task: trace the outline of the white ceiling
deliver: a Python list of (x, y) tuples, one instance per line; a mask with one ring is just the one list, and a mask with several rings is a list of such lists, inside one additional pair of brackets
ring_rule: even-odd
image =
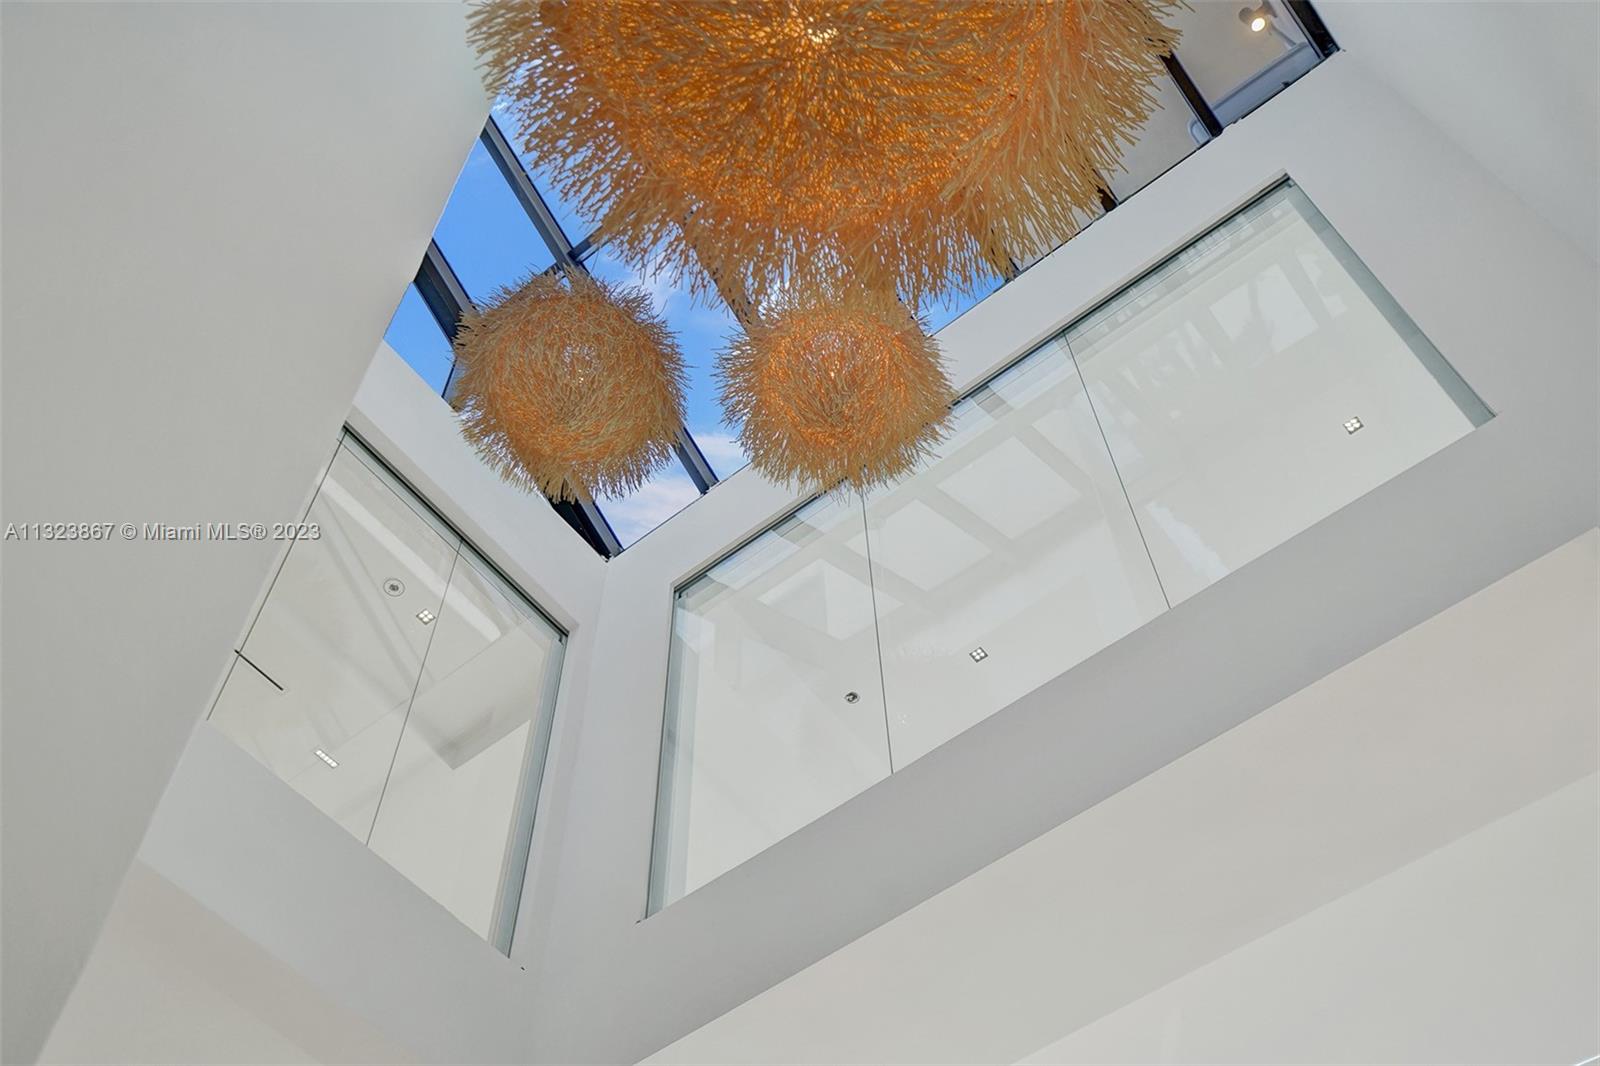
[(1362, 59), (1489, 171), (1519, 193), (1526, 203), (1571, 239), (1592, 260), (1600, 260), (1600, 80), (1595, 65), (1600, 52), (1600, 5), (1586, 0), (1480, 0), (1476, 2), (1374, 2), (1365, 0), (1324, 0), (1316, 6), (1341, 47)]
[[(414, 273), (459, 167), (489, 107), (463, 31), (465, 8), (447, 4), (52, 4), (0, 3), (4, 114), (4, 480), (7, 520), (22, 522), (190, 523), (297, 520), (400, 294)], [(209, 704), (282, 542), (150, 543), (116, 536), (90, 544), (6, 543), (4, 612), (4, 1060), (33, 1058), (84, 962), (186, 740)]]
[[(1217, 1048), (1271, 1062), (1313, 1058), (1327, 1048), (1294, 1042), (1316, 1030), (1283, 1025), (1272, 1016), (1322, 1017), (1313, 995), (1329, 994), (1327, 1032), (1366, 1033), (1366, 1046), (1345, 1048), (1353, 1061), (1380, 1061), (1420, 1040), (1448, 1061), (1501, 1061), (1515, 1047), (1524, 1059), (1594, 1049), (1570, 1046), (1574, 1020), (1591, 1032), (1596, 973), (1594, 922), (1596, 718), (1596, 588), (1600, 533), (1592, 532), (1413, 629), (1049, 832), (664, 1049), (649, 1062), (990, 1062), (1095, 1060), (1120, 1044), (1131, 1058), (1163, 1047), (1126, 1043), (1130, 1019), (1178, 1031), (1185, 1009), (1236, 1012), (1198, 1018), (1165, 1053), (1185, 1062)], [(1458, 1018), (1462, 1002), (1433, 995), (1414, 1013), (1371, 1014), (1418, 975), (1483, 999), (1486, 1015)], [(1223, 984), (1202, 969), (1280, 930), (1284, 938), (1252, 960), (1224, 964), (1280, 996), (1221, 1002)], [(1416, 931), (1417, 943), (1489, 943), (1491, 952), (1422, 954), (1411, 951), (1414, 911), (1442, 914)], [(1481, 893), (1464, 904), (1451, 879), (1463, 869), (1483, 873)], [(1418, 860), (1464, 837), (1479, 841), (1442, 860)], [(1192, 986), (1140, 1007), (1130, 1007), (1180, 978)], [(1133, 1011), (1074, 1042), (1063, 1039), (1121, 1010)], [(1517, 833), (1482, 828), (1526, 808)], [(1410, 960), (1387, 985), (1380, 980), (1386, 959)], [(1528, 934), (1514, 938), (1476, 931), (1482, 924)], [(1536, 809), (1532, 806), (1570, 786), (1577, 790)], [(1552, 847), (1517, 850), (1519, 841), (1549, 841)], [(1533, 863), (1533, 876), (1521, 876), (1507, 864)]]
[(297, 1063), (342, 1062), (404, 1063), (416, 1060), (356, 1016), (337, 1007), (301, 976), (143, 863), (134, 862), (99, 941), (43, 1052), (44, 1063)]

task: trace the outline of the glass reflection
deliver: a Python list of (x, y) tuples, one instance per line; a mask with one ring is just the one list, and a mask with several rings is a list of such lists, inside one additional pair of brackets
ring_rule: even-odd
[(1469, 432), (1491, 414), (1297, 187), (1286, 182), (1268, 192), (963, 399), (954, 412), (952, 432), (926, 467), (866, 498), (824, 497), (728, 556), (679, 592), (674, 621), (651, 898), (655, 910), (763, 849), (1217, 580)]
[(1187, 156), (1209, 138), (1204, 127), (1195, 116), (1173, 80), (1164, 74), (1152, 82), (1151, 89), (1156, 105), (1147, 121), (1133, 133), (1131, 141), (1122, 151), (1117, 168), (1106, 174), (1107, 185), (1119, 201), (1126, 199)]
[(816, 500), (679, 591), (671, 639), (671, 662), (651, 900), (653, 910), (698, 887), (808, 823), (890, 772), (862, 512), (859, 498), (834, 496)]
[[(1297, 188), (1286, 184), (1270, 193), (1071, 327), (1067, 334), (1168, 597), (1177, 603), (1485, 422), (1490, 414)], [(1352, 417), (1361, 420), (1357, 433), (1345, 428)]]
[(210, 717), (214, 725), (478, 932), (506, 950), (514, 923), (561, 662), (563, 635), (388, 473), (342, 443), (306, 515), (321, 535), (294, 543), (238, 653)]
[(525, 833), (519, 817), (529, 806), (523, 789), (535, 790), (549, 719), (540, 712), (553, 700), (561, 650), (560, 633), (479, 564), (463, 554), (452, 575), (414, 699), (406, 719), (369, 842), (372, 848), (479, 934), (491, 939), (498, 924), (508, 930), (519, 896), (523, 863), (512, 858)]
[[(414, 511), (347, 447), (341, 445), (306, 517), (320, 528), (320, 539), (295, 542), (240, 650), (241, 655), (212, 714), (212, 721), (303, 795), (360, 839), (367, 838), (432, 631), (418, 616), (425, 611), (437, 617), (456, 554), (456, 538)], [(337, 773), (314, 753), (320, 750), (337, 762)]]
[(1043, 347), (957, 405), (951, 433), (927, 469), (867, 498), (867, 516), (894, 764), (898, 769), (1162, 612), (1167, 607), (1130, 515), (1078, 374), (1064, 345), (1057, 341)]
[[(1281, 2), (1227, 4), (1212, 0), (1176, 10), (1170, 16), (1170, 24), (1182, 32), (1174, 53), (1224, 126), (1239, 119), (1311, 68), (1320, 58), (1291, 14)], [(1267, 8), (1260, 31), (1240, 18), (1241, 7)]]

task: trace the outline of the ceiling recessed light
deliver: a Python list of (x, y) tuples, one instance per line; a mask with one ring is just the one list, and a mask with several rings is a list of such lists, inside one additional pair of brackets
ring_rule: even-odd
[(1363, 428), (1364, 424), (1359, 417), (1352, 417), (1344, 422), (1343, 425), (1348, 434), (1353, 434)]
[(975, 662), (980, 662), (988, 658), (989, 654), (983, 647), (979, 646), (972, 650), (969, 654), (970, 658)]
[(1264, 0), (1258, 7), (1246, 7), (1239, 10), (1238, 15), (1241, 22), (1245, 23), (1251, 32), (1260, 33), (1268, 27), (1269, 21), (1275, 15), (1270, 0)]
[(331, 768), (337, 768), (339, 764), (336, 760), (323, 750), (317, 747), (313, 752), (318, 758)]
[(429, 624), (438, 617), (428, 609), (423, 609), (418, 612), (416, 616), (421, 623), (425, 625)]

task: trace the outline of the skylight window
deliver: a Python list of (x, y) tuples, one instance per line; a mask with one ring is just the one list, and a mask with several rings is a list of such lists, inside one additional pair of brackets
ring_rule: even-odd
[[(528, 158), (519, 146), (515, 119), (501, 100), (467, 160), (439, 224), (429, 256), (392, 319), (385, 339), (435, 391), (447, 396), (452, 362), (450, 346), (459, 314), (534, 270), (585, 269), (608, 281), (643, 284), (678, 339), (688, 368), (684, 433), (677, 458), (634, 494), (583, 505), (560, 504), (556, 509), (602, 554), (615, 554), (749, 461), (737, 445), (735, 428), (723, 424), (713, 372), (716, 354), (738, 326), (728, 306), (714, 295), (698, 302), (665, 278), (634, 269), (592, 242), (598, 218), (562, 197), (551, 180), (554, 161)], [(1120, 167), (1105, 175), (1103, 203), (1080, 224), (1089, 225), (1317, 63), (1336, 47), (1308, 3), (1273, 4), (1271, 22), (1256, 33), (1237, 18), (1237, 7), (1180, 14), (1177, 24), (1185, 32), (1176, 57), (1166, 57), (1168, 73), (1154, 87), (1158, 108), (1122, 154)], [(972, 290), (925, 303), (918, 309), (935, 333), (1001, 287), (1008, 279), (996, 275)], [(1053, 248), (1015, 250), (1015, 273), (1026, 269)]]
[(508, 111), (504, 101), (498, 101), (493, 108), (493, 117), (507, 137), (517, 156), (529, 175), (555, 220), (575, 247), (593, 234), (598, 224), (598, 218), (578, 210), (575, 204), (562, 197), (553, 182), (549, 166), (526, 155), (516, 131), (516, 121)]
[(407, 288), (385, 334), (385, 342), (399, 354), (435, 392), (444, 393), (453, 364), (453, 354), (450, 342), (425, 304), (415, 284)]
[(473, 147), (435, 232), (435, 239), (469, 296), (476, 304), (488, 301), (500, 287), (514, 284), (531, 272), (547, 270), (556, 259), (512, 191), (481, 140)]
[(674, 463), (657, 472), (647, 483), (631, 494), (621, 497), (602, 497), (598, 502), (623, 548), (628, 547), (699, 497), (700, 491), (678, 464)]
[(628, 266), (602, 246), (584, 261), (593, 276), (613, 283), (642, 286), (650, 295), (658, 314), (663, 316), (682, 349), (688, 373), (685, 401), (686, 425), (719, 478), (729, 476), (748, 462), (729, 428), (724, 425), (713, 374), (716, 355), (740, 327), (726, 304), (714, 296), (696, 302), (685, 285), (673, 285), (664, 275), (649, 276)]

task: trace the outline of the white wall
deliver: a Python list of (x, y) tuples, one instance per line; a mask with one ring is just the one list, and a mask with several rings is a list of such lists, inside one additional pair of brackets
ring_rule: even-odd
[(557, 704), (520, 914), (511, 953), (521, 962), (540, 956), (550, 910), (533, 903), (556, 894), (557, 858), (565, 828), (547, 800), (553, 782), (561, 777), (579, 747), (594, 665), (594, 644), (608, 566), (544, 501), (509, 487), (484, 465), (462, 438), (453, 413), (387, 345), (380, 345), (349, 414), (349, 425), (567, 632)]
[[(287, 519), (300, 512), (400, 293), (411, 276), (487, 108), (456, 4), (3, 4), (3, 339), (4, 521), (190, 522)], [(32, 1060), (83, 962), (185, 741), (207, 705), (280, 543), (130, 543), (117, 536), (103, 543), (4, 544), (4, 1060)]]
[(657, 1063), (850, 1062), (1581, 1062), (1599, 1051), (1600, 945), (1598, 938), (1600, 680), (1595, 673), (1600, 532), (1592, 531), (1368, 653), (927, 900), (652, 1057)]
[(1492, 0), (1372, 3), (1368, 0), (1326, 0), (1316, 6), (1341, 46), (1366, 60), (1470, 155), (1593, 260), (1600, 259), (1600, 198), (1595, 195), (1600, 171), (1600, 78), (1595, 77), (1595, 56), (1600, 53), (1600, 5), (1586, 0)]
[(1038, 1051), (1026, 1063), (1220, 1062), (1273, 1064), (1322, 1062), (1579, 1063), (1592, 1059), (1600, 1045), (1596, 1021), (1597, 921), (1597, 779), (1591, 775), (1263, 937)]
[(300, 976), (334, 1010), (354, 1017), (420, 1062), (521, 1062), (528, 1042), (527, 1004), (536, 998), (528, 975), (347, 831), (305, 800), (208, 722), (197, 729), (154, 816), (138, 860)]
[[(537, 911), (526, 910), (509, 959), (207, 722), (194, 732), (138, 854), (142, 865), (298, 975), (328, 1011), (348, 1017), (421, 1062), (502, 1062), (526, 1060), (532, 1039), (528, 1007), (539, 995), (525, 961), (538, 955), (543, 931)], [(590, 641), (599, 610), (605, 564), (544, 501), (507, 486), (482, 464), (461, 437), (453, 413), (386, 345), (380, 347), (356, 395), (348, 424), (569, 633), (551, 745), (552, 754), (573, 746), (568, 737), (580, 726)], [(540, 803), (523, 899), (549, 896), (551, 841), (559, 836)], [(52, 1047), (77, 1048), (88, 1011), (81, 1008)], [(181, 1057), (188, 1043), (164, 1040), (159, 1030), (134, 1044)], [(108, 1047), (118, 1028), (88, 1046)], [(101, 986), (113, 986), (114, 976), (100, 975)]]
[(972, 384), (1030, 347), (1288, 172), (1499, 417), (804, 829), (650, 918), (644, 916), (672, 588), (791, 507), (795, 498), (746, 471), (722, 484), (609, 564), (594, 661), (628, 666), (593, 673), (577, 752), (565, 752), (554, 794), (565, 839), (555, 893), (534, 902), (552, 928), (535, 1012), (538, 1056), (547, 1060), (623, 1060), (648, 1054), (1351, 659), (1595, 524), (1596, 498), (1594, 264), (1351, 54), (1338, 55), (941, 333), (955, 381)]
[(45, 1046), (41, 1060), (48, 1063), (191, 1063), (201, 1066), (229, 1063), (412, 1062), (416, 1059), (352, 1015), (336, 1008), (302, 977), (136, 859), (87, 964)]

